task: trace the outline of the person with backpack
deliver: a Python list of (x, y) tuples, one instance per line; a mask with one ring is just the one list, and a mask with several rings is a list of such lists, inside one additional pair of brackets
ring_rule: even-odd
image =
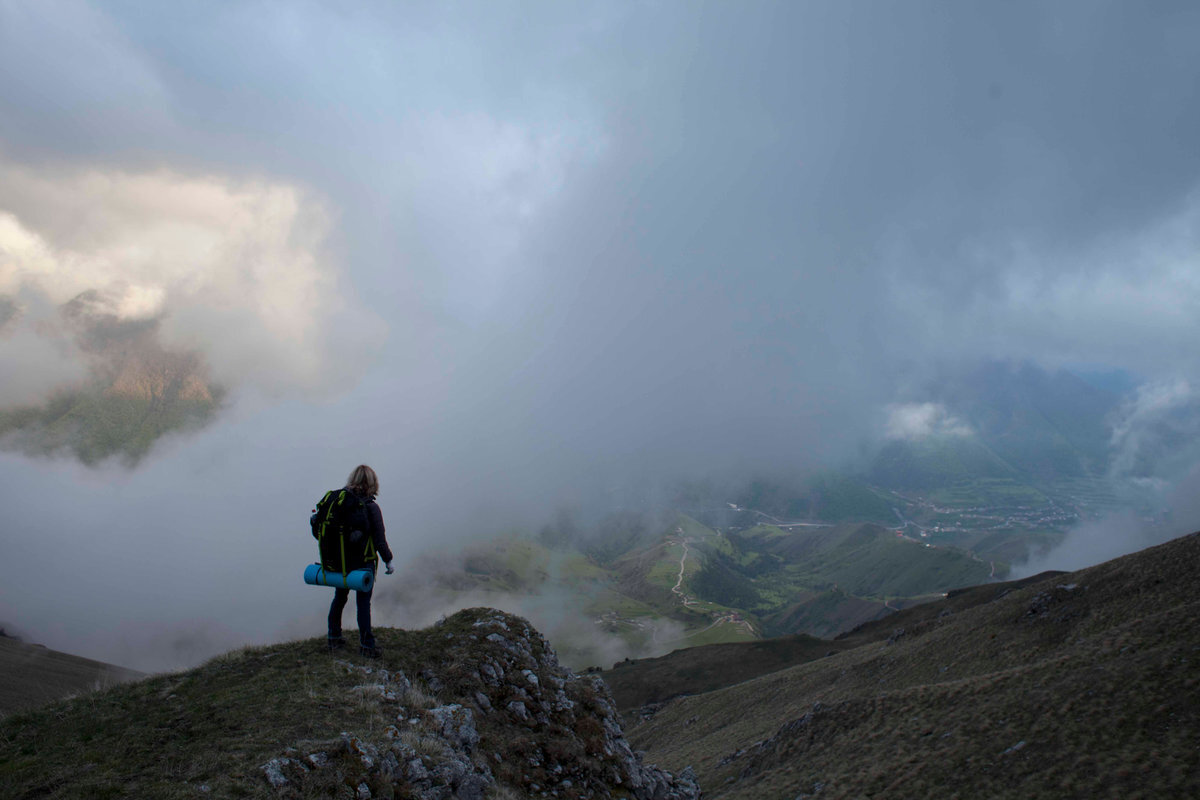
[[(314, 537), (339, 536), (337, 546), (341, 556), (341, 572), (365, 568), (376, 572), (380, 556), (385, 564), (385, 574), (393, 574), (393, 555), (387, 543), (381, 510), (375, 500), (379, 490), (378, 478), (374, 470), (366, 465), (358, 465), (351, 473), (343, 490), (327, 493), (314, 513), (312, 521)], [(378, 658), (382, 653), (376, 642), (371, 625), (372, 584), (366, 591), (356, 590), (357, 619), (359, 631), (360, 653), (370, 658)], [(341, 624), (343, 612), (348, 600), (350, 588), (337, 587), (328, 616), (328, 646), (331, 651), (346, 647)]]

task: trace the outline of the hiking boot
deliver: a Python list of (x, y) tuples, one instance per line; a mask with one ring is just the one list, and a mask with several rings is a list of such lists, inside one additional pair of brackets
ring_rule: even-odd
[(378, 646), (372, 645), (360, 645), (359, 652), (362, 656), (373, 659), (381, 657), (382, 651)]
[(327, 637), (327, 646), (329, 651), (337, 651), (345, 648), (347, 644), (345, 638), (339, 636), (335, 637)]

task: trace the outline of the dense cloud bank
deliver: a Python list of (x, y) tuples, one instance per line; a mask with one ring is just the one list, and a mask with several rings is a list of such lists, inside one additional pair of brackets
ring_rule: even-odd
[[(357, 375), (350, 358), (333, 358), (334, 351), (355, 353), (380, 325), (362, 309), (348, 308), (338, 274), (320, 250), (329, 226), (326, 213), (296, 187), (210, 175), (190, 176), (163, 171), (135, 172), (99, 168), (43, 169), (0, 161), (0, 291), (11, 310), (5, 333), (18, 339), (0, 345), (0, 366), (18, 378), (3, 387), (0, 404), (30, 400), (29, 381), (42, 381), (54, 389), (60, 361), (85, 360), (89, 344), (65, 341), (62, 309), (75, 299), (92, 294), (104, 301), (105, 312), (117, 322), (158, 321), (164, 347), (204, 353), (222, 384), (254, 383), (277, 391), (296, 387), (315, 392)], [(44, 341), (46, 371), (7, 359), (28, 359), (28, 345)]]
[[(270, 638), (320, 611), (291, 572), (309, 558), (303, 523), (310, 502), (361, 460), (380, 469), (389, 524), (405, 549), (543, 519), (551, 508), (598, 497), (619, 506), (678, 476), (783, 471), (853, 459), (878, 438), (963, 430), (956, 412), (920, 390), (945, 367), (990, 359), (1131, 373), (1143, 384), (1112, 431), (1117, 468), (1191, 424), (1199, 326), (1200, 63), (1194, 57), (1200, 13), (1193, 3), (842, 4), (479, 6), (118, 4), (72, 2), (0, 6), (0, 404), (34, 403), (88, 375), (89, 361), (55, 326), (62, 303), (95, 289), (126, 319), (154, 319), (163, 347), (199, 353), (229, 392), (222, 417), (199, 433), (165, 438), (136, 472), (10, 455), (0, 459), (0, 500), (10, 512), (5, 547), (58, 570), (55, 581), (23, 576), (2, 589), (0, 613), (67, 647), (80, 633), (216, 620), (233, 637)], [(1192, 464), (1175, 449), (1172, 464), (1150, 473), (1169, 483)]]

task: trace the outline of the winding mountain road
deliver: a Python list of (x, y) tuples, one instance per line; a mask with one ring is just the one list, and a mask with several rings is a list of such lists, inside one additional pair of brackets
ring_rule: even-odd
[[(680, 544), (683, 548), (679, 564), (679, 569), (676, 583), (671, 590), (680, 600), (686, 609), (701, 606), (699, 601), (687, 595), (683, 590), (682, 585), (685, 574), (686, 562), (690, 552), (689, 544), (695, 540), (686, 536), (682, 528), (676, 528), (678, 540), (668, 539), (668, 545)], [(741, 627), (748, 633), (752, 635), (757, 635), (752, 624), (735, 611), (724, 614), (717, 614), (713, 616), (713, 621), (706, 627), (689, 635), (694, 636), (707, 631), (721, 624), (726, 623)]]
[(672, 587), (671, 591), (678, 596), (685, 607), (689, 607), (697, 605), (696, 601), (686, 595), (682, 589), (682, 582), (684, 577), (685, 571), (686, 560), (689, 554), (689, 539), (683, 536), (683, 530), (677, 527), (677, 531), (681, 536), (679, 542), (683, 547), (683, 552), (680, 559), (678, 576), (676, 584)]

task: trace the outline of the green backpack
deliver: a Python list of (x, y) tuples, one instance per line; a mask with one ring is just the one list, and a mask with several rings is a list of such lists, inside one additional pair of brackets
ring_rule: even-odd
[(347, 489), (327, 491), (313, 511), (310, 521), (313, 536), (318, 541), (321, 567), (330, 572), (337, 572), (344, 575), (356, 569), (375, 566), (376, 556), (366, 508), (366, 501)]

